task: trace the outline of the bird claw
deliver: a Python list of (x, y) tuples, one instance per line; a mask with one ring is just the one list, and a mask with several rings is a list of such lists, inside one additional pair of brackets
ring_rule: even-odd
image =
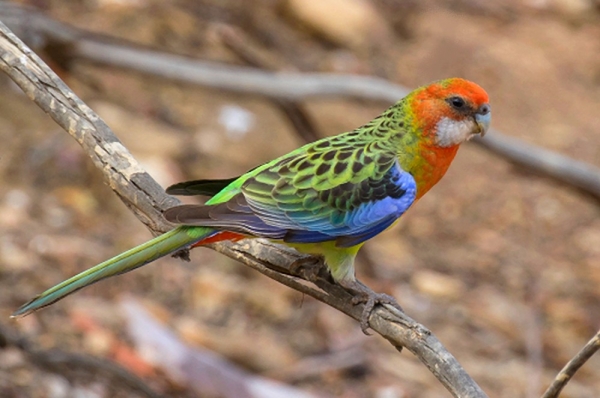
[(376, 305), (379, 304), (383, 305), (388, 304), (403, 312), (403, 310), (394, 297), (383, 293), (376, 293), (361, 283), (356, 281), (349, 284), (347, 282), (345, 288), (356, 294), (352, 297), (352, 304), (354, 305), (365, 304), (360, 318), (360, 323), (361, 329), (365, 335), (371, 335), (368, 331), (370, 326), (369, 319)]
[(361, 329), (365, 335), (370, 335), (368, 328), (370, 327), (369, 320), (370, 316), (374, 309), (377, 304), (382, 304), (380, 305), (388, 304), (393, 306), (399, 310), (403, 311), (401, 307), (397, 302), (394, 297), (387, 294), (381, 293), (377, 293), (371, 292), (371, 294), (358, 295), (353, 297), (352, 301), (355, 305), (359, 304), (364, 303), (364, 307), (361, 316), (360, 323)]

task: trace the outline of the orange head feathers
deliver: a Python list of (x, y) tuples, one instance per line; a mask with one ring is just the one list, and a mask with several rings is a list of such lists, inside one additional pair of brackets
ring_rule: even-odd
[(491, 119), (491, 110), (487, 93), (479, 85), (460, 78), (451, 78), (432, 83), (415, 90), (405, 98), (407, 110), (412, 120), (413, 132), (418, 138), (411, 150), (413, 156), (408, 157), (400, 164), (414, 176), (417, 184), (417, 199), (421, 197), (443, 177), (456, 154), (460, 144), (468, 140), (477, 134), (484, 135), (488, 129)]
[(491, 109), (488, 95), (485, 90), (475, 83), (459, 78), (451, 78), (435, 82), (415, 91), (413, 95), (411, 108), (419, 127), (423, 132), (424, 137), (430, 138), (435, 146), (446, 148), (455, 146), (470, 139), (476, 134), (484, 135), (488, 129), (491, 119)]

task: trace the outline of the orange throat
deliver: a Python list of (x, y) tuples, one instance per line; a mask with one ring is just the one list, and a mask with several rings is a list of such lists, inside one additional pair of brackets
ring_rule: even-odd
[(414, 175), (417, 185), (417, 194), (416, 199), (420, 198), (426, 193), (444, 176), (458, 151), (459, 145), (448, 147), (443, 147), (423, 145), (421, 151), (422, 162), (418, 170)]

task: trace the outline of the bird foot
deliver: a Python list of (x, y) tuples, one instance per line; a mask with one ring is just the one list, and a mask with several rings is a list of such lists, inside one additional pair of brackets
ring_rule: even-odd
[(377, 304), (389, 304), (403, 312), (403, 310), (394, 297), (387, 294), (375, 292), (360, 282), (356, 281), (342, 283), (342, 286), (354, 294), (352, 301), (353, 305), (365, 304), (360, 319), (360, 326), (364, 334), (369, 335), (368, 328), (370, 327), (369, 323), (369, 319), (374, 309)]
[(316, 281), (320, 271), (323, 266), (323, 258), (316, 256), (304, 256), (292, 262), (289, 267), (289, 270), (292, 275), (297, 275), (306, 280), (312, 282)]

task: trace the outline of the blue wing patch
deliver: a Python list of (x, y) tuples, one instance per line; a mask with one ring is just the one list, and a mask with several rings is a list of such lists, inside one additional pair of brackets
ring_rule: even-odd
[[(381, 180), (375, 181), (364, 181), (360, 184), (356, 184), (351, 188), (353, 201), (349, 209), (334, 209), (331, 214), (324, 214), (325, 218), (314, 213), (309, 220), (310, 224), (304, 221), (293, 212), (285, 212), (288, 218), (297, 222), (300, 228), (290, 229), (282, 240), (292, 243), (314, 243), (335, 240), (338, 247), (350, 247), (361, 243), (373, 237), (389, 227), (412, 205), (416, 196), (416, 183), (411, 174), (402, 170), (396, 163)], [(319, 228), (309, 228), (319, 222)]]
[(318, 191), (312, 188), (294, 189), (286, 189), (287, 180), (283, 179), (278, 180), (276, 190), (254, 179), (249, 179), (244, 185), (241, 192), (227, 202), (213, 205), (184, 205), (167, 210), (164, 214), (167, 220), (182, 224), (214, 227), (291, 243), (316, 243), (330, 241), (335, 241), (338, 247), (350, 247), (361, 243), (380, 233), (394, 223), (414, 202), (416, 195), (416, 183), (411, 174), (401, 169), (396, 161), (380, 179), (368, 178), (357, 183), (346, 182), (326, 190)]

